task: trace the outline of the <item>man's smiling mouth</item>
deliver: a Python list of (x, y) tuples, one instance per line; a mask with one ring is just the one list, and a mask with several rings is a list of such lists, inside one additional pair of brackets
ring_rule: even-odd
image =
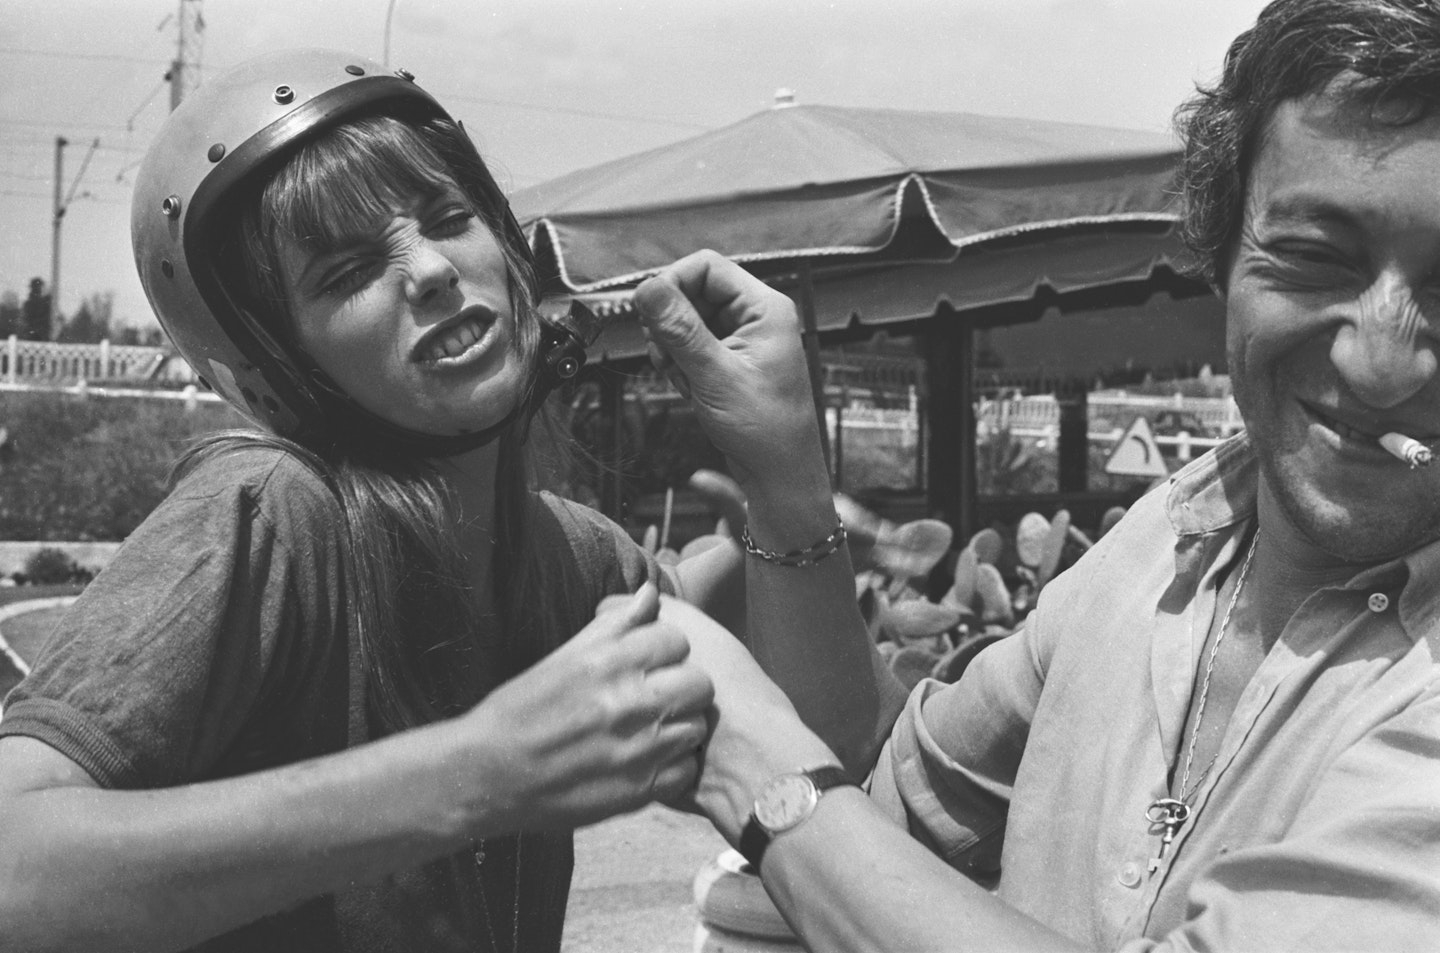
[(1433, 435), (1425, 434), (1397, 423), (1392, 425), (1377, 422), (1362, 428), (1343, 422), (1315, 405), (1304, 402), (1303, 409), (1311, 419), (1333, 432), (1344, 441), (1379, 447), (1380, 437), (1387, 433), (1395, 432), (1414, 437), (1422, 443), (1429, 444), (1435, 439)]

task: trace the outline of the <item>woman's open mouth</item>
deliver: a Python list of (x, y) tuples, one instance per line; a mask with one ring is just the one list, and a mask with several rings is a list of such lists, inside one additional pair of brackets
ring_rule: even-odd
[(455, 363), (464, 358), (484, 341), (497, 319), (495, 312), (485, 306), (473, 306), (462, 311), (455, 319), (428, 333), (417, 344), (413, 353), (416, 360), (425, 363)]

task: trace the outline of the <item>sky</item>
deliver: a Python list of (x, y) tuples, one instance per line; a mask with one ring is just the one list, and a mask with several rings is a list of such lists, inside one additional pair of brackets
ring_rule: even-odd
[(298, 46), (341, 49), (408, 69), (470, 129), (505, 189), (520, 189), (568, 172), (726, 126), (773, 104), (777, 89), (790, 89), (798, 103), (967, 112), (1166, 132), (1174, 108), (1200, 83), (1215, 78), (1230, 40), (1254, 21), (1262, 0), (599, 0), (0, 0), (0, 290), (25, 295), (31, 277), (51, 278), (56, 139), (63, 136), (61, 187), (60, 306), (67, 315), (94, 294), (113, 294), (113, 320), (147, 329), (155, 324), (134, 270), (129, 238), (129, 205), (135, 167), (169, 110), (170, 89), (163, 76), (177, 53), (179, 16), (204, 21), (197, 34), (200, 81), (259, 53)]

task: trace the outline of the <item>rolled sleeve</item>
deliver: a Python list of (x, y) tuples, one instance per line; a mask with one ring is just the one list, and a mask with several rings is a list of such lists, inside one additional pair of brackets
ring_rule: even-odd
[(870, 791), (873, 801), (951, 865), (974, 877), (988, 876), (998, 870), (1010, 799), (1040, 684), (1026, 636), (1021, 631), (981, 652), (960, 682), (952, 686), (926, 679), (915, 688), (895, 725), (871, 779)]

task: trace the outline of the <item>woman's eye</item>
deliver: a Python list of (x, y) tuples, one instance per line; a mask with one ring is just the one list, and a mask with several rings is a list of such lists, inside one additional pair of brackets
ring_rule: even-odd
[(440, 216), (433, 228), (437, 233), (444, 235), (455, 235), (464, 232), (469, 226), (474, 217), (474, 213), (467, 210), (455, 210)]
[(347, 264), (327, 275), (321, 286), (322, 293), (329, 295), (344, 295), (352, 293), (367, 285), (375, 269), (373, 263), (361, 261)]

